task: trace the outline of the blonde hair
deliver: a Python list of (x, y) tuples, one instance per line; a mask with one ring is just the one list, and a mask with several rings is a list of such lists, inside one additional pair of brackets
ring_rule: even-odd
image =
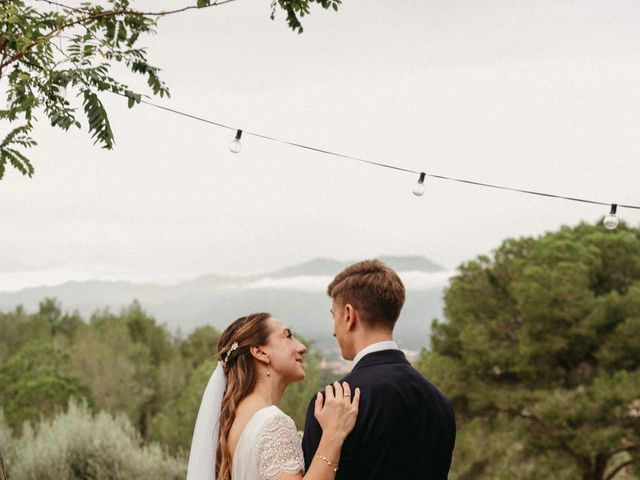
[[(256, 382), (256, 370), (253, 358), (250, 352), (251, 345), (266, 345), (270, 333), (267, 321), (272, 315), (266, 313), (255, 313), (237, 319), (222, 332), (218, 344), (218, 358), (225, 363), (225, 370), (227, 378), (227, 386), (223, 398), (220, 418), (219, 441), (216, 458), (216, 478), (220, 480), (231, 480), (232, 457), (228, 447), (228, 435), (235, 418), (237, 406), (254, 389)], [(237, 342), (237, 347), (231, 348)]]

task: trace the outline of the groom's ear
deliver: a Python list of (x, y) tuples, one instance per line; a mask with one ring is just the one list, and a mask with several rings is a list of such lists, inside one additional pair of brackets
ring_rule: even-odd
[(250, 347), (250, 352), (253, 357), (260, 361), (266, 363), (264, 364), (269, 364), (269, 357), (268, 355), (261, 346), (257, 345), (254, 345)]
[(344, 308), (344, 319), (347, 330), (353, 330), (355, 327), (355, 323), (357, 311), (351, 304), (346, 304)]

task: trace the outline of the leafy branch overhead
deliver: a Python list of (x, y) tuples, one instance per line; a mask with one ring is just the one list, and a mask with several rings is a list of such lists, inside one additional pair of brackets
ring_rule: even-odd
[[(131, 108), (141, 101), (143, 93), (134, 91), (127, 84), (127, 78), (118, 78), (113, 65), (122, 64), (131, 74), (143, 76), (146, 80), (151, 94), (162, 97), (169, 96), (169, 89), (160, 77), (160, 69), (148, 62), (146, 49), (140, 46), (142, 37), (156, 33), (158, 18), (194, 9), (214, 7), (235, 0), (190, 0), (194, 3), (171, 11), (143, 11), (135, 9), (133, 0), (86, 1), (72, 6), (56, 0), (0, 0), (0, 83), (2, 90), (0, 113), (0, 125), (8, 131), (0, 144), (0, 179), (2, 179), (8, 164), (30, 178), (35, 172), (31, 161), (23, 151), (37, 144), (30, 134), (34, 124), (44, 115), (51, 125), (66, 131), (73, 126), (79, 128), (85, 123), (95, 144), (107, 149), (113, 149), (115, 141), (108, 114), (101, 99), (105, 92), (122, 96)], [(272, 3), (272, 19), (278, 9), (284, 10), (289, 27), (300, 34), (303, 30), (300, 18), (308, 14), (312, 3), (316, 3), (324, 8), (337, 10), (341, 0), (277, 0)], [(82, 109), (73, 97), (81, 99)]]

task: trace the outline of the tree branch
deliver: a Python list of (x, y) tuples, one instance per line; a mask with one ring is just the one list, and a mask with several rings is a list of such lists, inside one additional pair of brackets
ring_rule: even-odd
[(79, 7), (73, 7), (51, 0), (35, 0), (37, 1), (46, 3), (59, 7), (65, 8), (72, 11), (86, 11)]
[[(222, 0), (220, 1), (215, 1), (209, 5), (201, 6), (193, 5), (185, 7), (179, 9), (155, 12), (138, 12), (133, 10), (127, 11), (129, 14), (143, 16), (163, 16), (182, 12), (194, 9), (203, 9), (207, 8), (221, 5), (232, 2), (238, 0)], [(53, 0), (38, 0), (36, 1), (44, 2), (49, 4), (58, 6), (69, 9), (75, 11), (87, 11), (80, 8), (75, 7), (71, 7), (67, 5), (57, 2)]]
[[(537, 424), (542, 427), (545, 431), (549, 431), (550, 427), (543, 421), (538, 417), (529, 413), (524, 413), (516, 409), (496, 409), (525, 419)], [(559, 443), (559, 448), (571, 457), (583, 464), (586, 460), (584, 457), (575, 452), (567, 445), (563, 443)]]
[[(141, 15), (151, 17), (161, 17), (165, 15), (169, 15), (176, 13), (186, 12), (188, 10), (202, 10), (203, 8), (216, 7), (219, 5), (223, 5), (226, 3), (234, 2), (237, 0), (222, 0), (217, 2), (215, 1), (211, 4), (200, 7), (196, 5), (192, 5), (174, 10), (162, 10), (158, 12), (140, 12), (133, 10), (127, 11), (132, 15)], [(71, 7), (62, 3), (51, 0), (35, 0), (37, 1), (46, 3), (78, 12), (87, 12), (83, 9), (78, 7)]]
[(7, 479), (6, 475), (5, 468), (3, 460), (1, 453), (0, 454), (0, 480), (5, 480)]
[(3, 69), (2, 65), (3, 65), (6, 53), (6, 46), (8, 42), (8, 37), (5, 35), (0, 35), (0, 51), (1, 55), (0, 62), (0, 78), (2, 78), (2, 69)]
[[(159, 17), (183, 12), (188, 10), (208, 8), (217, 6), (232, 2), (237, 0), (223, 0), (200, 7), (194, 5), (170, 11), (150, 12), (143, 12), (132, 10), (111, 10), (89, 15), (64, 24), (53, 30), (46, 35), (37, 39), (23, 50), (17, 53), (0, 64), (0, 72), (5, 67), (12, 63), (29, 54), (33, 48), (47, 41), (61, 31), (79, 24), (89, 23), (98, 19), (124, 15)], [(53, 0), (39, 0), (54, 4)], [(83, 10), (74, 10), (77, 11), (85, 11)]]
[(618, 472), (624, 468), (633, 464), (634, 464), (634, 460), (632, 459), (627, 461), (620, 464), (615, 468), (606, 476), (604, 480), (612, 480)]
[(616, 454), (630, 450), (634, 450), (639, 448), (640, 444), (632, 444), (630, 445), (624, 446), (616, 449), (608, 453), (609, 456), (612, 456)]

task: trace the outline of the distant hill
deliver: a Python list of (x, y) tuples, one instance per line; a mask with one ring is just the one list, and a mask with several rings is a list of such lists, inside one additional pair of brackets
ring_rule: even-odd
[[(214, 275), (208, 275), (174, 285), (139, 284), (120, 281), (100, 281), (68, 282), (58, 286), (29, 288), (14, 292), (0, 292), (0, 310), (9, 311), (22, 304), (29, 312), (37, 310), (39, 302), (47, 297), (58, 299), (65, 310), (78, 310), (86, 319), (97, 310), (107, 308), (117, 311), (137, 299), (146, 311), (173, 330), (180, 329), (185, 335), (201, 324), (209, 324), (221, 329), (236, 318), (250, 312), (267, 311), (280, 318), (305, 337), (314, 339), (324, 349), (335, 348), (335, 340), (331, 337), (332, 320), (329, 310), (330, 304), (325, 292), (326, 285), (334, 275), (353, 262), (318, 258), (307, 262), (260, 275), (229, 277)], [(404, 348), (417, 349), (427, 345), (431, 320), (436, 317), (442, 318), (442, 297), (449, 273), (426, 258), (409, 256), (399, 257), (384, 256), (379, 258), (398, 271), (408, 290), (407, 301), (396, 330), (396, 337)]]

